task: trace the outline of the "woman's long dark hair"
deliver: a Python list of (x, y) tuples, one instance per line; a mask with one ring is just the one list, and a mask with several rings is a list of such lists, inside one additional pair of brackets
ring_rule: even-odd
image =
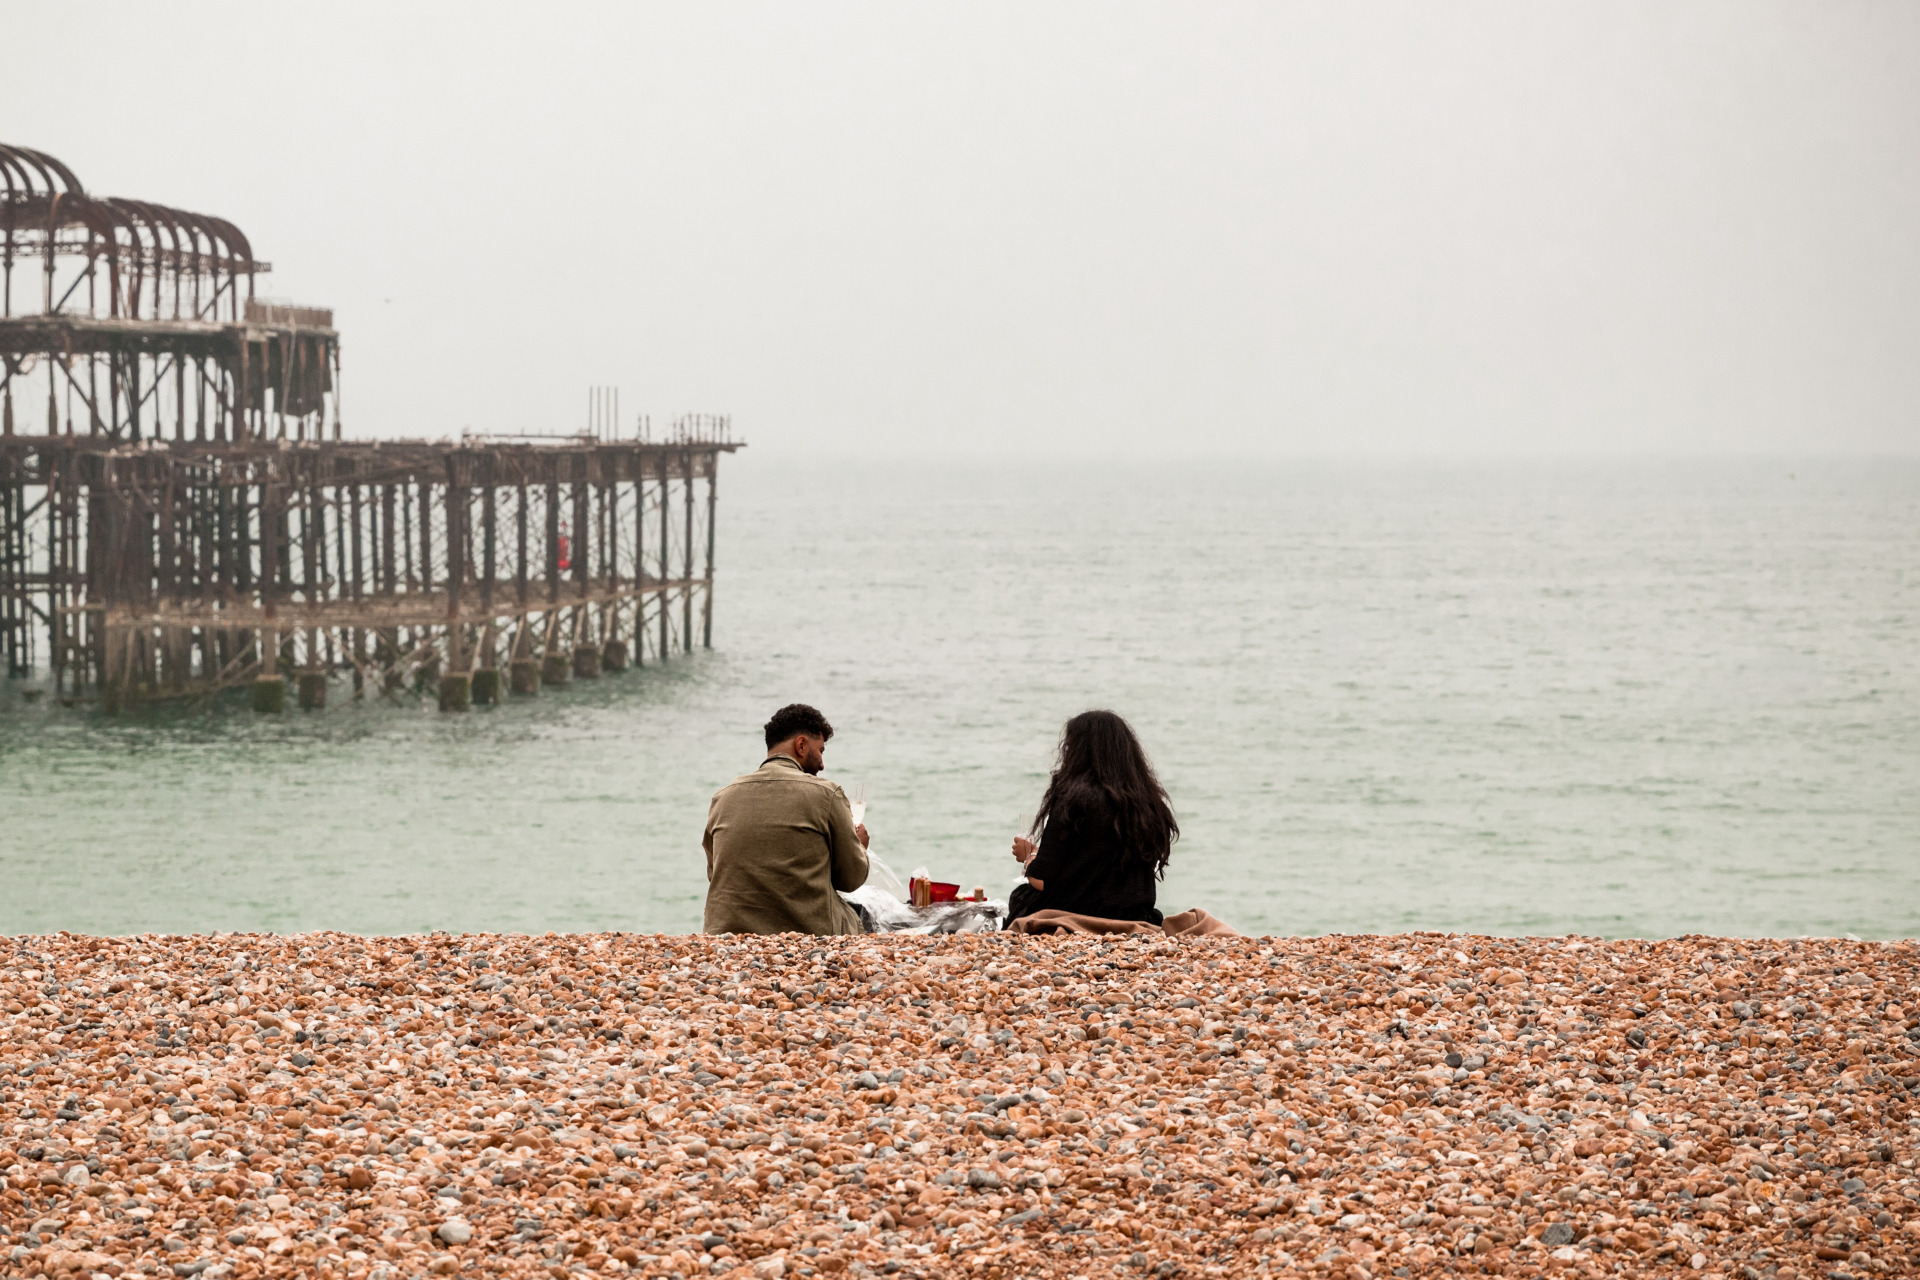
[(1073, 809), (1083, 822), (1100, 815), (1110, 819), (1124, 856), (1151, 864), (1158, 875), (1163, 875), (1179, 832), (1168, 798), (1132, 729), (1122, 717), (1110, 710), (1090, 710), (1071, 718), (1064, 727), (1058, 760), (1036, 817), (1034, 831), (1039, 833), (1050, 817)]

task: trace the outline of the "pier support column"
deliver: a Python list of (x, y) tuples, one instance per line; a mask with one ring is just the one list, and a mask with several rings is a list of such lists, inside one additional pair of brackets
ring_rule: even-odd
[(252, 686), (252, 709), (259, 713), (277, 714), (284, 711), (285, 704), (286, 684), (285, 678), (275, 675), (256, 678)]
[(542, 668), (543, 683), (552, 686), (561, 686), (567, 684), (571, 675), (572, 665), (570, 654), (562, 652), (552, 652), (545, 656)]
[(540, 665), (529, 659), (512, 661), (510, 668), (510, 690), (515, 695), (530, 696), (539, 693), (541, 681)]
[(110, 624), (105, 626), (99, 682), (103, 708), (109, 714), (118, 714), (130, 708), (137, 700), (137, 689), (131, 676), (132, 629), (124, 625)]
[(325, 708), (327, 699), (327, 676), (325, 672), (307, 671), (301, 673), (298, 680), (297, 703), (302, 710), (317, 710)]
[(451, 674), (440, 677), (438, 684), (438, 705), (441, 712), (466, 712), (471, 703), (471, 682), (469, 676), (462, 674)]
[(601, 651), (601, 667), (603, 671), (616, 673), (625, 671), (628, 667), (628, 651), (626, 643), (620, 640), (608, 640)]
[(575, 678), (584, 679), (597, 679), (601, 673), (601, 652), (590, 646), (582, 646), (574, 650), (572, 669)]
[(473, 672), (471, 679), (471, 698), (474, 705), (493, 705), (499, 703), (502, 683), (500, 671), (496, 668), (483, 668)]

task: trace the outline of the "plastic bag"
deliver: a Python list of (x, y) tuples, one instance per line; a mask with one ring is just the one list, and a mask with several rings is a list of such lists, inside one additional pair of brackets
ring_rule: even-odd
[(840, 894), (843, 899), (858, 908), (870, 930), (877, 933), (944, 934), (1000, 931), (1004, 927), (1009, 911), (1007, 902), (998, 900), (941, 902), (925, 908), (915, 908), (870, 883), (858, 889)]
[(869, 869), (868, 877), (863, 888), (878, 888), (892, 895), (904, 904), (910, 899), (906, 886), (878, 856), (869, 847), (867, 854)]

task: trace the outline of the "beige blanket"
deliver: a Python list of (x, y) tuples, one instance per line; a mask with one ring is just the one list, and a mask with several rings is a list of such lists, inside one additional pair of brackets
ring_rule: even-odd
[(1182, 937), (1239, 936), (1238, 932), (1203, 909), (1195, 908), (1166, 918), (1159, 926), (1139, 921), (1117, 921), (1045, 908), (1013, 921), (1008, 927), (1009, 931), (1033, 934), (1159, 934)]

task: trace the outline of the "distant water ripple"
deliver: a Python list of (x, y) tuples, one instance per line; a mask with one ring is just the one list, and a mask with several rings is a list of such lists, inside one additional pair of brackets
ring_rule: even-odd
[(1060, 722), (1087, 705), (1110, 705), (1135, 721), (1172, 790), (1184, 831), (1162, 901), (1206, 906), (1247, 930), (1908, 936), (1920, 929), (1920, 463), (1632, 462), (1490, 466), (1296, 463), (975, 469), (932, 463), (794, 464), (747, 453), (724, 470), (715, 653), (456, 718), (422, 704), (349, 703), (342, 687), (325, 713), (262, 719), (241, 706), (118, 719), (0, 696), (0, 931), (697, 929), (704, 883), (699, 835), (710, 791), (759, 761), (758, 724), (782, 701), (815, 701), (837, 725), (829, 772), (871, 783), (870, 827), (889, 862), (1004, 891), (1014, 817), (1034, 808)]

